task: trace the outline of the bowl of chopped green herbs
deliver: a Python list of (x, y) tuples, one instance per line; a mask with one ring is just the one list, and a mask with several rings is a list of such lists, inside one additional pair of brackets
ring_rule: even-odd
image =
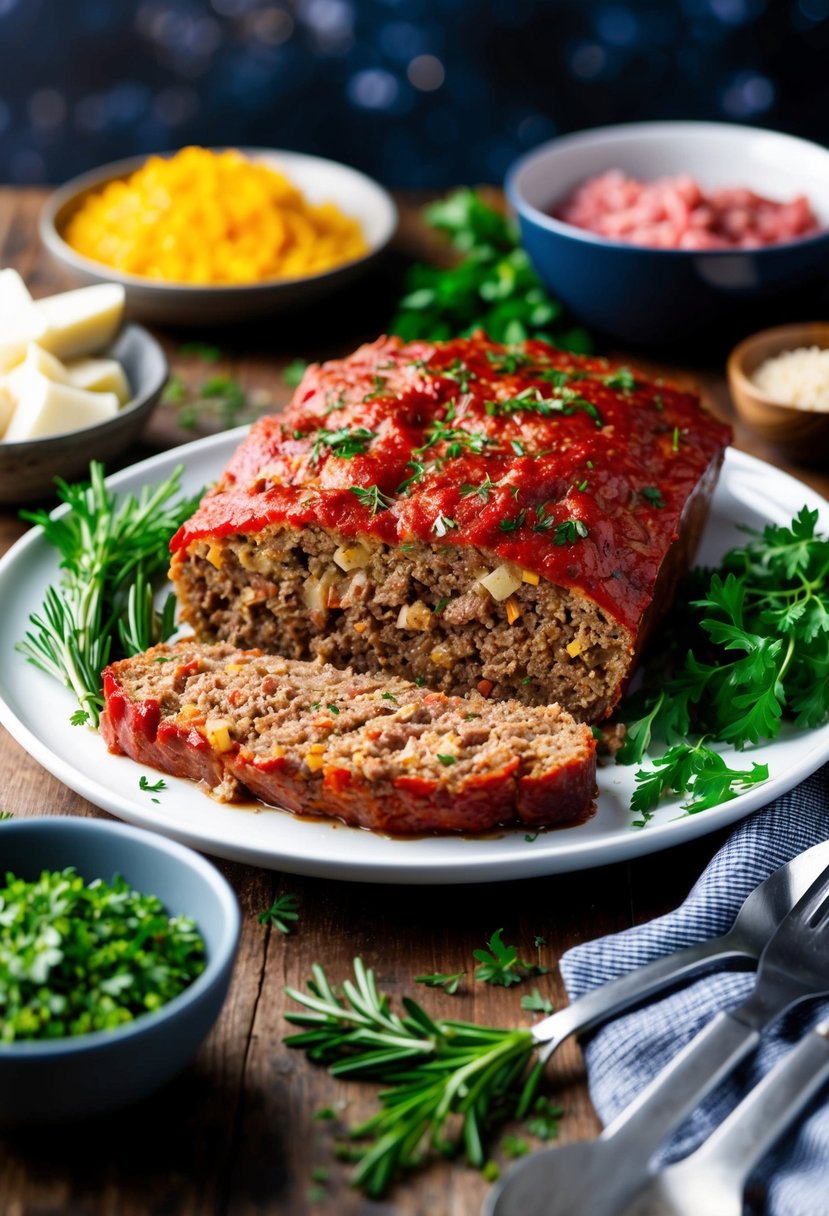
[(194, 851), (166, 839), (109, 820), (51, 817), (0, 823), (0, 1125), (50, 1123), (100, 1115), (140, 1099), (166, 1083), (189, 1063), (220, 1013), (229, 985), (239, 937), (240, 917), (235, 895), (217, 869)]

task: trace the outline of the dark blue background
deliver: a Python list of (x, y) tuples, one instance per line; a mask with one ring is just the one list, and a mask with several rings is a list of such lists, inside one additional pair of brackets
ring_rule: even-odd
[(518, 153), (561, 132), (610, 122), (671, 117), (722, 119), (776, 127), (829, 143), (829, 0), (619, 0), (230, 0), (0, 0), (0, 180), (17, 183), (58, 182), (111, 159), (190, 143), (265, 145), (309, 151), (353, 163), (391, 186), (428, 187), (501, 180), (506, 167)]

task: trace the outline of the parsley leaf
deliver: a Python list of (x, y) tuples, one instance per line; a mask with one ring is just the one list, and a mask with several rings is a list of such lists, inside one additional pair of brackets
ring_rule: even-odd
[(139, 780), (139, 789), (142, 791), (156, 793), (160, 792), (167, 788), (167, 782), (162, 778), (151, 784), (146, 776), (142, 774)]
[(466, 970), (455, 973), (436, 973), (432, 974), (415, 976), (414, 981), (433, 988), (442, 988), (450, 995), (456, 994), (461, 981), (466, 974)]
[(544, 973), (546, 969), (538, 965), (519, 960), (516, 947), (505, 944), (502, 939), (503, 929), (498, 929), (487, 941), (487, 949), (473, 949), (473, 956), (479, 964), (475, 971), (475, 979), (497, 986), (509, 987), (519, 983), (531, 975)]

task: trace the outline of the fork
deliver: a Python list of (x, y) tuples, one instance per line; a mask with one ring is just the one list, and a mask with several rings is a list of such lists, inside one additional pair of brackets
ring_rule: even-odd
[(662, 1169), (624, 1210), (624, 1216), (699, 1216), (700, 1193), (705, 1196), (705, 1216), (742, 1216), (744, 1184), (753, 1170), (829, 1077), (829, 1022), (829, 1018), (818, 1025), (762, 1080), (698, 1149), (687, 1157)]
[(664, 1140), (760, 1041), (761, 1032), (785, 1010), (811, 997), (829, 993), (829, 870), (828, 866), (775, 930), (761, 956), (755, 986), (749, 998), (733, 1012), (718, 1014), (606, 1129), (597, 1140), (539, 1152), (519, 1163), (493, 1188), (484, 1203), (483, 1216), (618, 1216), (652, 1175), (651, 1160)]

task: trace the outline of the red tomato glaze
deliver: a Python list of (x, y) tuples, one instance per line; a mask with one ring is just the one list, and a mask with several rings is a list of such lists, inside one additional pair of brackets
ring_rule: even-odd
[(677, 532), (684, 507), (709, 464), (720, 459), (731, 432), (704, 412), (697, 395), (598, 359), (574, 356), (537, 341), (507, 348), (479, 336), (439, 343), (383, 338), (343, 360), (310, 366), (285, 412), (259, 420), (233, 457), (219, 482), (171, 542), (174, 553), (199, 539), (253, 533), (283, 521), (297, 527), (316, 523), (352, 539), (367, 534), (392, 545), (415, 541), (442, 545), (473, 546), (591, 598), (631, 629), (636, 627), (651, 598), (659, 567)]

